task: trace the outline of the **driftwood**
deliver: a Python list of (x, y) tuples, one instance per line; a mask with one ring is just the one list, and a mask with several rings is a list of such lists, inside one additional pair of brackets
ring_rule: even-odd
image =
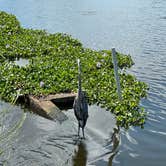
[(69, 108), (67, 107), (71, 108), (73, 104), (74, 100), (76, 96), (76, 93), (63, 93), (61, 94), (49, 95), (45, 97), (42, 97), (38, 98), (31, 95), (22, 96), (19, 100), (24, 102), (30, 109), (33, 112), (39, 115), (52, 120), (57, 120), (61, 122), (66, 120), (67, 118), (67, 117), (62, 110)]

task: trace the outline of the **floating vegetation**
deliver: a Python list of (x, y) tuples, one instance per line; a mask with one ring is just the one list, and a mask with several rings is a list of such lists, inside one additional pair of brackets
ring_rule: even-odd
[[(82, 65), (82, 87), (86, 90), (90, 104), (100, 104), (100, 106), (104, 107), (116, 115), (117, 125), (127, 129), (131, 125), (143, 127), (146, 117), (146, 112), (140, 107), (139, 103), (141, 98), (146, 97), (146, 93), (148, 88), (146, 84), (138, 80), (133, 76), (129, 74), (126, 74), (125, 69), (129, 68), (134, 64), (130, 55), (117, 54), (121, 86), (122, 88), (122, 96), (123, 100), (119, 102), (116, 90), (116, 86), (113, 68), (111, 51), (107, 50), (97, 51), (86, 48), (85, 49), (79, 41), (66, 34), (59, 33), (51, 34), (41, 30), (22, 29), (19, 23), (15, 16), (8, 14), (4, 12), (0, 12), (0, 63), (1, 61), (0, 70), (0, 95), (1, 99), (11, 102), (15, 100), (18, 94), (31, 94), (38, 97), (43, 95), (54, 94), (62, 92), (77, 92), (77, 66), (76, 59), (80, 58)], [(20, 58), (29, 58), (29, 64), (25, 66), (19, 66), (13, 61)]]

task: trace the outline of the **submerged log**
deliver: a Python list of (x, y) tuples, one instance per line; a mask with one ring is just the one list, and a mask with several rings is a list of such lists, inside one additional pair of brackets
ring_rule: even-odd
[[(47, 97), (39, 98), (40, 99), (33, 97), (35, 96), (27, 95), (24, 99), (24, 100), (27, 106), (31, 108), (32, 112), (33, 112), (39, 115), (52, 120), (59, 120), (57, 121), (62, 122), (66, 120), (67, 120), (67, 116), (64, 114), (62, 104), (66, 109), (66, 106), (70, 106), (70, 109), (73, 104), (76, 95), (77, 94), (73, 93), (68, 94), (70, 93), (65, 94), (63, 93), (64, 94), (48, 95)], [(56, 106), (59, 105), (60, 107)]]

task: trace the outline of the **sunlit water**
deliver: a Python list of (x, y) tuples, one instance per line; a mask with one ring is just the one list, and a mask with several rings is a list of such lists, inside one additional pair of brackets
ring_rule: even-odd
[[(63, 32), (68, 33), (81, 40), (86, 47), (97, 49), (109, 49), (114, 47), (119, 51), (127, 54), (131, 54), (135, 62), (135, 64), (129, 72), (137, 76), (137, 78), (148, 83), (150, 87), (147, 99), (142, 101), (141, 104), (149, 113), (147, 122), (144, 129), (135, 128), (131, 128), (128, 132), (124, 131), (121, 132), (121, 144), (118, 152), (113, 161), (113, 165), (118, 166), (135, 166), (139, 165), (148, 166), (165, 166), (165, 162), (166, 146), (165, 142), (166, 138), (166, 127), (165, 123), (166, 115), (166, 69), (166, 45), (166, 0), (160, 0), (106, 0), (99, 1), (95, 0), (86, 0), (82, 1), (78, 0), (63, 0), (59, 1), (55, 0), (45, 1), (47, 0), (29, 0), (25, 1), (19, 0), (0, 0), (0, 9), (15, 14), (21, 22), (24, 27), (39, 29), (45, 29), (50, 32)], [(82, 154), (87, 154), (86, 152), (91, 145), (86, 144), (86, 149), (84, 145), (79, 146)], [(102, 166), (108, 165), (108, 159), (97, 163)], [(83, 162), (88, 159), (86, 155), (85, 155)], [(71, 145), (67, 142), (67, 146)]]

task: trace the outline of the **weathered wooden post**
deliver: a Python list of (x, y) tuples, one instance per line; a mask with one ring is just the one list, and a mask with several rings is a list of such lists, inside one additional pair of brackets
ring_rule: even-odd
[(121, 102), (122, 99), (121, 90), (120, 81), (118, 73), (118, 66), (117, 61), (116, 52), (115, 48), (112, 48), (112, 58), (114, 69), (114, 73), (117, 87), (118, 97)]

